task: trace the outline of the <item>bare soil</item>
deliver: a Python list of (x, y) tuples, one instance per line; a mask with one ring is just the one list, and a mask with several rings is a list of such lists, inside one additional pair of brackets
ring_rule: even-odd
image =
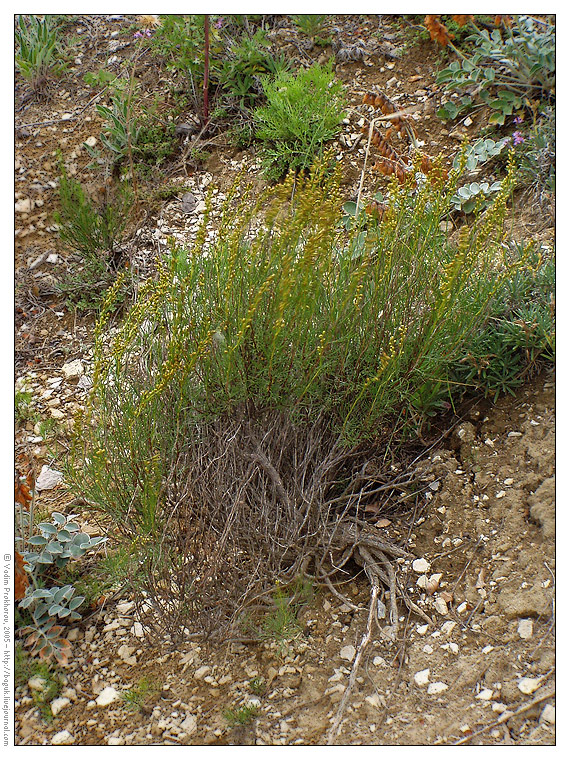
[[(392, 641), (385, 631), (375, 629), (348, 701), (337, 743), (353, 745), (554, 744), (554, 386), (552, 374), (543, 371), (513, 397), (480, 402), (452, 421), (449, 433), (428, 449), (420, 461), (431, 481), (428, 506), (418, 515), (393, 515), (379, 531), (429, 563), (425, 572), (415, 571), (409, 562), (400, 566), (409, 595), (425, 616), (401, 612), (399, 639)], [(110, 600), (73, 631), (74, 659), (64, 671), (69, 702), (50, 723), (42, 719), (26, 685), (16, 692), (16, 742), (21, 745), (49, 744), (55, 734), (67, 729), (76, 745), (119, 744), (323, 745), (349, 680), (352, 663), (366, 626), (370, 584), (358, 575), (339, 588), (360, 608), (357, 612), (322, 590), (301, 610), (296, 635), (249, 644), (230, 642), (217, 646), (189, 641), (177, 645), (144, 635), (125, 598)], [(88, 390), (66, 381), (53, 387), (64, 363), (80, 357), (89, 371), (93, 318), (70, 311), (57, 295), (56, 281), (82, 262), (64, 249), (52, 225), (57, 206), (57, 153), (60, 149), (70, 172), (97, 193), (101, 180), (81, 144), (102, 130), (91, 89), (82, 76), (107, 64), (118, 69), (133, 53), (131, 18), (77, 17), (75, 32), (82, 41), (76, 63), (44, 100), (26, 100), (26, 83), (16, 79), (16, 202), (30, 198), (30, 211), (16, 213), (16, 386), (30, 388), (39, 418), (59, 420), (62, 441)], [(355, 145), (360, 120), (371, 112), (362, 103), (362, 93), (377, 87), (404, 108), (417, 106), (415, 126), (427, 152), (451, 159), (462, 133), (475, 137), (482, 124), (449, 127), (434, 116), (440, 95), (433, 81), (442, 64), (432, 43), (406, 47), (406, 36), (392, 17), (382, 17), (381, 28), (398, 57), (381, 53), (371, 42), (379, 17), (342, 16), (336, 22), (344, 42), (369, 41), (363, 60), (336, 63), (336, 73), (346, 86), (351, 105), (338, 146), (348, 201), (355, 198), (363, 164), (363, 140)], [(259, 162), (253, 150), (238, 152), (221, 133), (202, 145), (210, 156), (199, 168), (186, 162), (184, 143), (157, 182), (178, 183), (201, 200), (210, 182), (223, 192), (243, 170), (262, 187)], [(196, 218), (180, 212), (180, 197), (152, 205), (137, 219), (127, 248), (131, 264), (141, 271), (150, 266), (166, 234), (182, 239), (191, 234)], [(18, 461), (31, 461), (37, 473), (45, 463), (57, 469), (34, 419), (20, 426), (15, 437)], [(513, 238), (553, 241), (553, 217), (523, 204), (514, 208)], [(144, 680), (152, 685), (138, 710), (119, 700), (103, 708), (93, 701), (107, 685), (123, 692)], [(315, 60), (332, 55), (331, 49), (304, 50), (290, 26), (275, 30), (274, 42), (288, 54)], [(39, 493), (38, 511), (77, 511), (63, 487)], [(258, 710), (248, 723), (233, 725), (226, 712), (251, 702)], [(148, 95), (165, 87), (158, 73), (148, 64), (140, 69)], [(380, 181), (368, 172), (364, 189), (370, 198)]]

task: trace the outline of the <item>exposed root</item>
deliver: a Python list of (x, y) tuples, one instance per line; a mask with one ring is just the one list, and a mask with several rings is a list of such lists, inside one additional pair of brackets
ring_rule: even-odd
[[(156, 552), (146, 555), (146, 591), (156, 611), (153, 624), (174, 634), (187, 627), (189, 619), (209, 637), (242, 637), (244, 614), (263, 598), (271, 598), (278, 580), (280, 592), (291, 597), (300, 578), (325, 587), (352, 610), (360, 609), (335, 587), (340, 573), (352, 578), (355, 563), (361, 567), (375, 590), (373, 620), (388, 617), (390, 627), (382, 633), (397, 636), (399, 599), (425, 619), (426, 615), (408, 600), (396, 578), (397, 562), (414, 556), (366, 520), (366, 505), (375, 504), (375, 515), (409, 511), (422, 487), (422, 472), (416, 465), (395, 475), (390, 467), (390, 458), (375, 444), (348, 449), (322, 420), (296, 423), (275, 412), (264, 417), (245, 413), (237, 420), (219, 420), (185, 436), (177, 446), (179, 453), (165, 482), (166, 529)], [(387, 610), (380, 595), (385, 588)]]
[[(354, 687), (359, 667), (363, 656), (372, 636), (372, 628), (374, 623), (377, 622), (377, 604), (380, 591), (380, 586), (375, 583), (372, 586), (367, 625), (365, 632), (362, 638), (355, 657), (348, 683), (338, 707), (333, 723), (326, 736), (326, 745), (330, 746), (334, 744), (340, 731), (342, 718), (350, 695)], [(374, 572), (370, 571), (373, 578)]]

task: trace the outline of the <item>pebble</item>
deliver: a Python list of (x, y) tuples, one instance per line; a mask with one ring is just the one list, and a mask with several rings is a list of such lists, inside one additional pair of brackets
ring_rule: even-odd
[(131, 631), (136, 637), (141, 638), (144, 636), (144, 630), (142, 624), (139, 622), (135, 622), (131, 628)]
[(32, 206), (32, 202), (30, 198), (25, 198), (15, 203), (15, 209), (16, 213), (30, 213)]
[(135, 647), (130, 646), (126, 645), (122, 645), (117, 651), (117, 655), (127, 664), (132, 665), (137, 665), (137, 660), (136, 656), (131, 656), (135, 649)]
[(109, 686), (103, 689), (95, 701), (98, 706), (107, 706), (117, 700), (120, 696), (119, 692), (113, 687)]
[(369, 704), (373, 707), (378, 708), (384, 706), (382, 701), (379, 695), (376, 693), (365, 697), (365, 702)]
[(125, 739), (121, 736), (110, 736), (107, 741), (108, 746), (120, 746), (125, 745)]
[(540, 722), (547, 722), (551, 724), (555, 724), (555, 710), (554, 706), (548, 703), (545, 706), (540, 716)]
[(69, 745), (73, 744), (75, 740), (73, 736), (70, 732), (66, 730), (62, 730), (54, 735), (51, 740), (51, 745)]
[(53, 700), (50, 704), (51, 712), (54, 717), (65, 707), (70, 704), (70, 699), (65, 697), (60, 697)]
[(493, 695), (493, 691), (490, 688), (486, 688), (482, 690), (476, 695), (476, 699), (483, 701), (488, 701), (492, 699)]
[(84, 369), (82, 361), (79, 359), (77, 359), (63, 365), (61, 370), (66, 379), (71, 379), (78, 378), (84, 374)]
[(532, 638), (533, 634), (533, 621), (530, 619), (520, 619), (518, 626), (518, 634), (521, 639), (528, 639)]
[(415, 559), (412, 565), (412, 569), (413, 567), (414, 572), (422, 574), (428, 572), (431, 566), (429, 562), (425, 558)]
[(33, 691), (42, 691), (46, 688), (47, 683), (46, 679), (40, 676), (35, 676), (28, 680), (28, 687)]
[[(38, 491), (45, 490), (50, 490), (56, 487), (63, 479), (63, 474), (59, 471), (51, 469), (46, 465), (43, 465), (40, 474), (37, 479), (35, 486)], [(52, 410), (52, 415), (55, 410)]]
[(423, 686), (429, 683), (430, 669), (427, 669), (416, 672), (414, 675), (414, 679), (415, 683), (419, 686)]
[(427, 691), (428, 695), (436, 695), (441, 693), (445, 691), (449, 688), (448, 685), (443, 682), (435, 682), (429, 684)]
[(202, 679), (205, 676), (209, 673), (211, 669), (210, 666), (204, 665), (197, 669), (194, 674), (194, 678), (198, 680)]
[(196, 717), (192, 714), (187, 714), (185, 718), (180, 725), (181, 730), (187, 735), (193, 735), (197, 730), (197, 721)]
[(519, 680), (518, 684), (518, 688), (523, 694), (528, 695), (533, 694), (539, 687), (541, 683), (541, 679), (535, 678), (527, 677)]
[(352, 645), (348, 645), (341, 648), (340, 653), (340, 657), (345, 660), (352, 662), (356, 654), (356, 648)]
[(448, 608), (447, 604), (444, 599), (439, 595), (434, 601), (434, 607), (437, 612), (442, 615), (448, 614)]

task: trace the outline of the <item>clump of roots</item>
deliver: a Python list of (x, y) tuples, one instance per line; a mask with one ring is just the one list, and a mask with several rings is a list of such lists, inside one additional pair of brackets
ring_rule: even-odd
[(398, 621), (398, 598), (416, 610), (398, 579), (398, 564), (410, 556), (402, 543), (393, 543), (375, 523), (379, 517), (417, 510), (424, 491), (420, 467), (396, 468), (385, 449), (375, 442), (350, 448), (324, 420), (296, 420), (276, 411), (253, 415), (245, 410), (241, 419), (222, 419), (202, 425), (179, 450), (164, 487), (168, 516), (160, 547), (146, 560), (147, 596), (155, 608), (154, 625), (173, 633), (189, 627), (213, 638), (243, 638), (243, 620), (254, 608), (267, 607), (277, 580), (283, 586), (302, 576), (316, 586), (325, 586), (346, 603), (355, 606), (336, 589), (335, 582), (355, 572), (356, 564), (366, 574), (373, 590), (373, 617), (396, 636)]

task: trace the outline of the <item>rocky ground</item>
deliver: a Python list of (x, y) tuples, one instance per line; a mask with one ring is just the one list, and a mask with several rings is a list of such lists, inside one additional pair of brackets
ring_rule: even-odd
[[(504, 744), (554, 744), (554, 378), (544, 372), (512, 397), (481, 403), (454, 421), (453, 431), (423, 455), (422, 463), (430, 482), (428, 506), (412, 520), (394, 515), (379, 530), (407, 544), (418, 560), (400, 566), (411, 598), (430, 621), (402, 609), (398, 641), (375, 629), (348, 699), (337, 743), (399, 745)], [(174, 644), (150, 637), (129, 596), (113, 598), (70, 633), (75, 655), (63, 674), (63, 689), (43, 713), (37, 706), (46, 683), (36, 676), (16, 690), (16, 743), (20, 745), (323, 744), (343, 696), (366, 624), (369, 586), (359, 577), (342, 590), (359, 606), (358, 612), (322, 591), (301, 610), (298, 633), (257, 644), (228, 643), (217, 648), (203, 643)], [(61, 148), (68, 171), (87, 183), (98, 182), (82, 143), (99, 139), (101, 125), (94, 110), (93, 91), (83, 84), (83, 74), (104, 65), (121, 67), (133, 44), (123, 33), (131, 21), (119, 17), (77, 17), (77, 34), (84, 40), (70, 77), (58, 84), (47, 101), (25, 101), (25, 85), (17, 79), (16, 150), (16, 388), (31, 393), (34, 416), (20, 425), (16, 438), (17, 456), (47, 474), (59, 466), (50, 453), (44, 421), (53, 420), (63, 444), (75, 411), (83, 405), (90, 385), (92, 319), (69, 310), (57, 295), (56, 282), (79, 262), (63, 248), (52, 224), (57, 205), (57, 151)], [(417, 131), (431, 153), (456, 151), (458, 136), (477, 133), (477, 124), (452, 131), (432, 116), (437, 92), (432, 82), (439, 65), (433, 48), (408, 48), (386, 23), (387, 50), (372, 49), (358, 61), (339, 61), (335, 68), (353, 101), (336, 148), (344, 170), (347, 199), (354, 199), (365, 153), (359, 130), (370, 112), (361, 104), (363, 92), (376, 86), (404, 106), (417, 105)], [(187, 243), (198, 226), (207, 187), (214, 183), (219, 198), (243, 168), (259, 183), (259, 162), (252, 152), (239, 153), (219, 137), (204, 166), (192, 169), (175, 162), (167, 183), (179, 183), (181, 192), (141, 219), (126, 246), (132, 268), (143, 273), (170, 235)], [(513, 234), (551, 242), (554, 231), (552, 217), (517, 207)], [(37, 494), (39, 511), (78, 511), (57, 478)], [(287, 27), (275, 31), (285, 47), (295, 35)], [(344, 17), (346, 39), (355, 34), (355, 17)], [(365, 190), (374, 191), (374, 181), (367, 176)]]

